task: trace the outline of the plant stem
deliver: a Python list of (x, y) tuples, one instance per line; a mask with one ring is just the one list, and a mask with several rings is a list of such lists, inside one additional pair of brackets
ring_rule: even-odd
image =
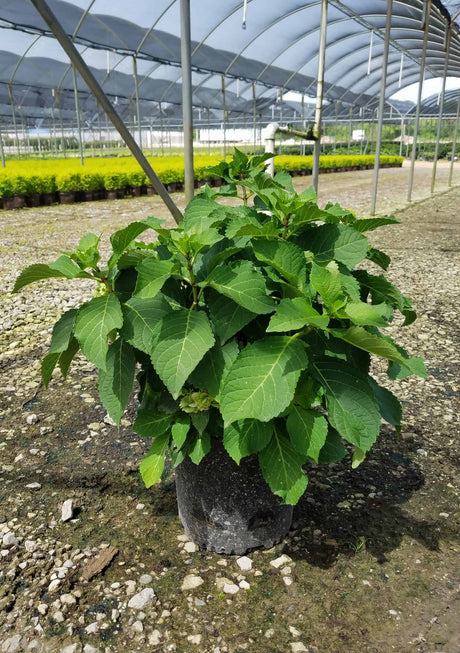
[(191, 285), (192, 289), (193, 299), (192, 309), (196, 309), (198, 306), (198, 298), (197, 287), (193, 271), (193, 263), (191, 257), (188, 252), (185, 256), (187, 262), (187, 266), (190, 276), (189, 281)]

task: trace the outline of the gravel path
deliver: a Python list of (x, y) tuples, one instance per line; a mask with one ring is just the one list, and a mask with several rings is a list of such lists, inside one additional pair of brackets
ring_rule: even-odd
[[(458, 591), (459, 514), (458, 509), (458, 370), (459, 188), (410, 206), (398, 215), (403, 224), (374, 232), (372, 242), (392, 256), (389, 277), (413, 300), (420, 317), (398, 340), (414, 355), (424, 355), (430, 375), (428, 379), (410, 378), (391, 386), (403, 401), (406, 415), (401, 440), (385, 427), (378, 445), (359, 470), (349, 471), (350, 463), (311, 469), (309, 491), (296, 509), (294, 526), (285, 542), (269, 551), (257, 551), (240, 559), (201, 552), (184, 537), (176, 512), (173, 477), (146, 491), (136, 470), (147, 444), (132, 432), (129, 412), (118, 429), (112, 427), (96, 397), (94, 368), (79, 358), (65, 383), (57, 376), (46, 393), (39, 383), (39, 365), (56, 316), (92, 294), (90, 285), (46, 281), (13, 296), (9, 292), (18, 271), (35, 260), (48, 261), (77, 242), (84, 232), (106, 233), (151, 214), (167, 218), (166, 211), (154, 197), (0, 213), (2, 228), (0, 239), (0, 368), (2, 388), (0, 422), (0, 652), (29, 651), (76, 653), (150, 651), (187, 653), (354, 652), (416, 651), (454, 653), (459, 650)], [(320, 201), (337, 201), (365, 216), (369, 208), (371, 171), (320, 176)], [(381, 170), (378, 213), (390, 212), (406, 203), (408, 168)], [(429, 193), (431, 165), (418, 163), (414, 191), (417, 202)], [(439, 190), (445, 190), (448, 166), (439, 164)], [(299, 190), (308, 185), (308, 177), (294, 180)], [(175, 200), (183, 207), (183, 197), (178, 193)]]

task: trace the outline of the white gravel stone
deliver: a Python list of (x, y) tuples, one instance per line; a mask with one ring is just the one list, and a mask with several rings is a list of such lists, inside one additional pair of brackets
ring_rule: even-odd
[(14, 636), (5, 640), (2, 645), (1, 649), (2, 653), (14, 653), (20, 650), (21, 635), (14, 635)]
[(288, 586), (290, 586), (293, 582), (292, 578), (288, 576), (284, 576), (283, 579), (284, 583)]
[(39, 419), (37, 415), (34, 413), (27, 415), (26, 419), (26, 423), (29, 425), (32, 425), (38, 423)]
[(88, 634), (94, 634), (98, 633), (99, 629), (99, 625), (97, 621), (90, 623), (85, 629), (85, 632)]
[(152, 581), (153, 579), (151, 575), (147, 574), (142, 574), (139, 579), (139, 583), (142, 585), (149, 585)]
[(27, 484), (26, 487), (27, 489), (34, 490), (38, 490), (42, 488), (41, 484), (37, 482), (32, 482), (34, 483)]
[(35, 541), (31, 540), (27, 540), (24, 542), (24, 546), (26, 550), (28, 553), (32, 553), (35, 552), (38, 547), (38, 543)]
[(236, 560), (237, 564), (242, 571), (250, 571), (252, 568), (253, 563), (251, 559), (246, 556), (242, 556), (244, 557), (241, 557)]
[(49, 585), (48, 587), (48, 591), (52, 592), (56, 590), (59, 586), (61, 581), (58, 579), (53, 579)]
[(65, 604), (66, 605), (71, 605), (76, 604), (76, 599), (74, 595), (69, 593), (65, 593), (60, 596), (61, 603)]
[(128, 607), (139, 610), (143, 609), (152, 601), (155, 596), (155, 591), (151, 588), (145, 588), (140, 592), (133, 596), (128, 603)]
[(4, 535), (2, 541), (4, 546), (10, 547), (11, 546), (15, 546), (19, 544), (19, 542), (14, 533), (10, 531)]
[(250, 585), (247, 581), (243, 580), (239, 582), (239, 587), (242, 589), (248, 590), (250, 589)]
[(270, 562), (270, 565), (276, 568), (279, 568), (292, 562), (291, 558), (285, 554), (281, 555), (281, 556)]
[(238, 585), (231, 583), (225, 583), (223, 586), (223, 592), (229, 594), (236, 594), (239, 590), (240, 589)]
[(127, 587), (126, 591), (127, 595), (130, 595), (135, 593), (136, 589), (136, 585), (135, 581), (129, 580), (125, 582), (126, 587)]
[(184, 550), (189, 553), (195, 553), (198, 549), (197, 545), (194, 543), (189, 541), (184, 544)]
[(298, 638), (301, 636), (301, 632), (299, 630), (292, 626), (289, 626), (289, 630), (292, 636)]
[(83, 649), (83, 653), (100, 653), (100, 650), (93, 646), (89, 644), (86, 644)]
[(132, 628), (135, 632), (142, 633), (144, 629), (142, 622), (142, 621), (137, 620), (132, 624)]
[(65, 619), (63, 613), (60, 611), (56, 611), (52, 616), (53, 620), (57, 623), (62, 623)]
[(63, 502), (62, 507), (61, 518), (62, 522), (66, 522), (72, 519), (74, 514), (73, 501), (72, 499), (68, 499)]
[(78, 649), (78, 643), (73, 643), (73, 644), (66, 646), (65, 647), (61, 649), (60, 653), (77, 653)]
[(192, 644), (198, 645), (201, 644), (202, 636), (201, 634), (196, 634), (198, 635), (191, 635), (187, 637), (187, 640)]
[(38, 612), (43, 615), (47, 615), (46, 614), (48, 611), (48, 605), (44, 603), (42, 603), (37, 606), (37, 608)]
[(301, 642), (292, 642), (294, 643), (290, 643), (290, 645), (292, 653), (302, 653), (307, 651), (307, 649), (303, 643)]
[(162, 635), (160, 631), (156, 629), (149, 635), (148, 640), (148, 642), (150, 646), (159, 646)]
[(198, 587), (204, 583), (203, 579), (199, 576), (193, 575), (187, 575), (184, 579), (181, 587), (182, 591), (190, 590)]

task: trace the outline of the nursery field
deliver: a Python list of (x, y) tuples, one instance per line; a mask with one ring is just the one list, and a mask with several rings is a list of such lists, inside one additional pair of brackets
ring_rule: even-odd
[[(245, 559), (200, 551), (184, 535), (177, 514), (173, 473), (168, 473), (160, 484), (146, 491), (137, 468), (149, 445), (132, 431), (132, 410), (128, 410), (119, 429), (112, 426), (98, 400), (94, 366), (78, 358), (64, 383), (57, 375), (46, 392), (40, 382), (40, 365), (56, 316), (92, 295), (92, 287), (80, 279), (62, 284), (58, 278), (41, 282), (14, 296), (10, 292), (19, 270), (36, 260), (49, 261), (74, 246), (86, 231), (105, 234), (148, 215), (169, 218), (157, 196), (1, 212), (0, 253), (0, 384), (0, 644), (1, 652), (30, 651), (49, 653), (125, 653), (139, 651), (190, 653), (297, 653), (458, 653), (460, 649), (459, 521), (459, 329), (458, 325), (460, 186), (446, 191), (448, 165), (438, 164), (440, 195), (420, 201), (429, 192), (431, 165), (419, 163), (416, 172), (414, 204), (404, 209), (408, 168), (381, 170), (378, 214), (397, 210), (401, 224), (383, 228), (369, 235), (373, 245), (391, 254), (388, 278), (412, 299), (420, 318), (399, 339), (408, 352), (425, 358), (429, 378), (412, 377), (392, 383), (392, 390), (403, 401), (404, 417), (401, 438), (388, 426), (383, 426), (379, 441), (359, 468), (352, 471), (349, 460), (327, 466), (310, 465), (308, 490), (294, 510), (294, 525), (285, 541), (268, 551), (256, 550)], [(364, 218), (369, 207), (372, 170), (320, 176), (320, 203), (337, 200)], [(64, 523), (61, 518), (63, 501), (74, 500), (74, 518)], [(309, 186), (309, 177), (295, 177), (294, 184), (299, 191)], [(374, 364), (375, 377), (384, 384), (384, 367)], [(173, 198), (183, 208), (183, 195), (176, 193)]]

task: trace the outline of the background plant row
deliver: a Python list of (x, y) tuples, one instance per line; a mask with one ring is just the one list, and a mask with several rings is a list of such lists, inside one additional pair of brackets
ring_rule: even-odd
[[(12, 198), (16, 195), (28, 196), (47, 193), (116, 190), (128, 190), (133, 187), (148, 186), (148, 179), (135, 160), (130, 158), (123, 159), (87, 159), (83, 168), (77, 160), (56, 161), (52, 160), (39, 161), (31, 160), (12, 161), (8, 163), (8, 168), (0, 171), (0, 200)], [(184, 180), (184, 163), (182, 157), (151, 158), (150, 162), (163, 184), (182, 184)], [(320, 169), (333, 171), (365, 168), (374, 166), (374, 155), (358, 156), (354, 155), (344, 156), (338, 155), (320, 158)], [(313, 156), (278, 156), (275, 162), (275, 171), (286, 170), (292, 175), (301, 174), (311, 174), (313, 163)], [(218, 156), (196, 156), (195, 161), (195, 177), (196, 181), (211, 180), (216, 177), (208, 172), (208, 166), (216, 165), (219, 160)], [(381, 166), (401, 166), (404, 158), (396, 156), (381, 156)]]

